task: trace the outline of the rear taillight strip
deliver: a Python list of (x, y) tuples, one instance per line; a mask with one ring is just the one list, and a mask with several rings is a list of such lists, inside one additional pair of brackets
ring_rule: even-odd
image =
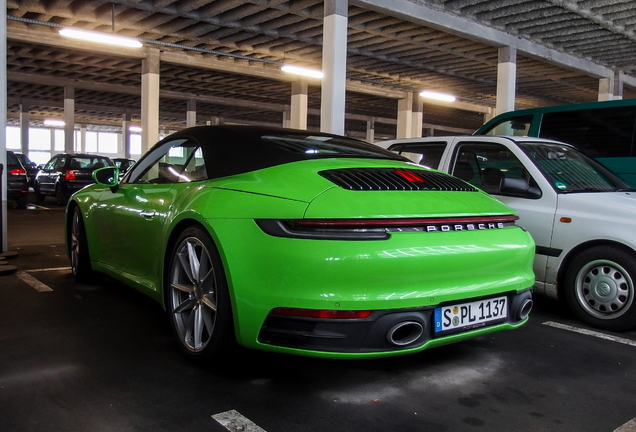
[(439, 218), (405, 219), (382, 219), (352, 220), (316, 219), (282, 220), (263, 219), (255, 220), (259, 227), (266, 233), (273, 236), (291, 238), (342, 240), (387, 240), (392, 232), (435, 232), (466, 231), (498, 229), (514, 226), (518, 216), (514, 215), (498, 216)]

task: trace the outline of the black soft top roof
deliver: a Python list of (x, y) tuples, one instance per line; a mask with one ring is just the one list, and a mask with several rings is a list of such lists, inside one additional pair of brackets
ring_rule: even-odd
[[(211, 179), (248, 172), (288, 163), (311, 159), (332, 158), (369, 158), (405, 161), (404, 158), (377, 146), (358, 140), (327, 133), (271, 127), (224, 125), (218, 126), (203, 126), (188, 128), (170, 135), (158, 143), (157, 147), (171, 140), (186, 139), (194, 141), (205, 148), (206, 161)], [(322, 147), (324, 151), (306, 151), (306, 149), (315, 145), (317, 149)], [(308, 147), (302, 147), (306, 141)]]

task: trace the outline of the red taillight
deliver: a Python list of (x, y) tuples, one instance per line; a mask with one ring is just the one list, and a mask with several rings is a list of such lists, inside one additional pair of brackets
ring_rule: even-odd
[(16, 175), (26, 174), (26, 170), (22, 168), (18, 168), (16, 169), (12, 169), (10, 172), (11, 174)]
[(322, 220), (318, 219), (291, 220), (290, 223), (297, 226), (320, 228), (328, 227), (341, 228), (351, 227), (352, 228), (359, 228), (376, 226), (389, 227), (407, 227), (437, 224), (485, 223), (495, 223), (499, 222), (506, 223), (514, 222), (520, 218), (516, 215), (504, 215), (502, 216), (464, 217), (438, 218), (406, 219), (354, 219), (332, 220), (326, 219)]
[(425, 182), (425, 180), (413, 172), (411, 171), (396, 169), (395, 171), (404, 178), (410, 182)]
[(65, 177), (63, 177), (67, 180), (75, 180), (75, 172), (71, 170), (66, 170), (65, 173)]
[(270, 314), (312, 318), (341, 319), (359, 319), (368, 317), (372, 311), (351, 311), (329, 310), (299, 309), (301, 308), (276, 308)]

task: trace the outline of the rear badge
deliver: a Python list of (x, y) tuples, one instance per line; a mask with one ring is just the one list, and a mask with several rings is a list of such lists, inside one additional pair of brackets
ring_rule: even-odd
[(500, 229), (516, 225), (514, 222), (485, 222), (483, 223), (468, 223), (446, 224), (428, 224), (417, 227), (387, 228), (387, 232), (419, 232), (423, 231), (428, 232), (439, 232), (462, 231), (484, 230), (493, 229)]

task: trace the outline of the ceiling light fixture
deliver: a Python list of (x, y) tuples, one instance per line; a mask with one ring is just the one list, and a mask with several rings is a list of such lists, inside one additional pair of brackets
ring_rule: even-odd
[(64, 120), (54, 119), (45, 119), (43, 123), (46, 126), (56, 126), (58, 127), (65, 126), (65, 124)]
[(141, 126), (130, 126), (129, 129), (130, 132), (134, 132), (138, 133), (142, 132), (142, 130)]
[(420, 97), (421, 96), (425, 98), (433, 99), (446, 102), (454, 102), (457, 98), (453, 95), (447, 94), (431, 91), (425, 90), (420, 93)]
[(286, 64), (281, 67), (282, 71), (293, 74), (314, 78), (322, 79), (324, 75), (322, 71), (306, 68)]
[(59, 31), (60, 35), (81, 40), (84, 41), (100, 43), (132, 48), (138, 48), (142, 47), (142, 43), (135, 39), (123, 37), (102, 33), (79, 30), (65, 28)]

